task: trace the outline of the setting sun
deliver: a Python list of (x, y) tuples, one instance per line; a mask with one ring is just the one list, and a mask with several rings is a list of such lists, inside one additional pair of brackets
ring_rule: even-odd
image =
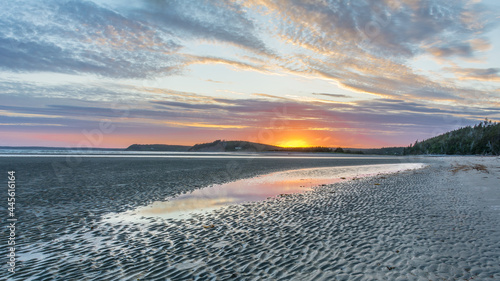
[(278, 145), (282, 147), (308, 147), (309, 145), (303, 140), (290, 140), (279, 143)]

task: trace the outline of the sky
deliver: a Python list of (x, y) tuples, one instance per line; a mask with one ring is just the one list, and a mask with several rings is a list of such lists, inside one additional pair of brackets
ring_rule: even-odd
[(497, 1), (389, 0), (302, 1), (294, 0), (249, 0), (177, 1), (159, 0), (125, 1), (110, 0), (94, 1), (0, 1), (0, 146), (44, 146), (122, 148), (134, 144), (177, 144), (192, 145), (221, 139), (250, 141), (285, 146), (318, 146), (368, 148), (402, 146), (465, 126), (476, 124), (486, 119), (500, 122), (500, 5)]

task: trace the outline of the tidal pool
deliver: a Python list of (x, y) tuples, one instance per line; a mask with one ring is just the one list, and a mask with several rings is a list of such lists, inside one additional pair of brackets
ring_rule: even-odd
[(157, 201), (147, 206), (140, 207), (134, 210), (119, 214), (114, 219), (127, 220), (136, 220), (141, 217), (155, 217), (180, 219), (189, 218), (191, 214), (207, 212), (233, 204), (263, 200), (283, 194), (299, 193), (312, 190), (313, 187), (338, 182), (342, 180), (392, 173), (405, 170), (418, 169), (424, 167), (424, 163), (404, 163), (402, 164), (389, 164), (367, 165), (315, 168), (282, 171), (222, 184), (213, 185), (174, 197), (168, 198), (164, 201)]

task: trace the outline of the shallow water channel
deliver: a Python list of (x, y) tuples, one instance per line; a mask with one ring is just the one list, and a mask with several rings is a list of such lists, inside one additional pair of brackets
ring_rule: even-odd
[(299, 193), (312, 190), (313, 187), (329, 184), (350, 179), (390, 173), (406, 170), (423, 168), (426, 164), (418, 163), (403, 163), (399, 164), (389, 164), (367, 165), (333, 167), (315, 168), (282, 171), (222, 184), (213, 185), (173, 197), (168, 198), (164, 201), (157, 201), (147, 206), (140, 207), (134, 210), (119, 214), (112, 220), (136, 220), (142, 217), (155, 217), (181, 219), (189, 218), (191, 214), (207, 212), (230, 205), (246, 202), (259, 201), (284, 194)]

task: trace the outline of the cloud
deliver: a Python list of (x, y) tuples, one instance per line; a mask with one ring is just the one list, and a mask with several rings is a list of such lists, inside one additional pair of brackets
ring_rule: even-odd
[(17, 1), (9, 4), (9, 9), (2, 11), (0, 18), (0, 69), (16, 71), (45, 71), (65, 73), (87, 73), (117, 78), (138, 77), (148, 77), (152, 75), (175, 73), (183, 58), (174, 53), (181, 47), (171, 35), (159, 33), (153, 28), (133, 19), (129, 19), (116, 12), (87, 1), (69, 1), (65, 2), (53, 1), (43, 2)]
[(466, 80), (489, 81), (496, 82), (500, 81), (500, 68), (488, 68), (484, 69), (478, 68), (445, 68), (445, 70), (453, 72), (460, 80)]
[(292, 99), (279, 96), (267, 94), (261, 93), (255, 93), (251, 95), (257, 96), (264, 97), (268, 98), (281, 100), (285, 100), (289, 101), (292, 100)]
[[(13, 71), (46, 71), (77, 74), (86, 73), (116, 78), (148, 78), (176, 74), (193, 64), (226, 64), (242, 69), (267, 72), (271, 69), (280, 68), (309, 73), (319, 72), (352, 88), (363, 88), (368, 92), (379, 92), (380, 88), (371, 84), (375, 77), (383, 78), (387, 72), (409, 73), (401, 61), (426, 52), (441, 57), (459, 56), (471, 58), (478, 51), (487, 49), (490, 43), (481, 36), (492, 24), (482, 5), (470, 5), (466, 0), (452, 3), (433, 1), (394, 2), (390, 1), (338, 1), (312, 2), (296, 1), (282, 2), (269, 0), (255, 1), (182, 1), (145, 0), (131, 4), (109, 1), (97, 4), (87, 1), (14, 2), (0, 14), (0, 68)], [(228, 44), (253, 53), (253, 62), (232, 58), (222, 56), (189, 54), (185, 52), (186, 44), (209, 42)], [(285, 47), (274, 50), (269, 46), (281, 46)], [(455, 40), (449, 40), (450, 33)]]
[[(425, 75), (411, 65), (415, 57), (428, 55), (443, 60), (476, 58), (492, 47), (485, 34), (498, 22), (484, 6), (463, 0), (450, 2), (434, 0), (396, 1), (288, 1), (260, 0), (186, 1), (146, 0), (128, 3), (111, 0), (101, 1), (12, 1), (0, 11), (0, 69), (5, 73), (19, 72), (23, 75), (38, 72), (57, 73), (73, 74), (82, 79), (79, 83), (45, 83), (2, 78), (0, 85), (2, 91), (1, 124), (45, 124), (49, 126), (87, 128), (104, 119), (115, 120), (125, 127), (140, 130), (146, 126), (157, 129), (188, 128), (247, 130), (251, 128), (270, 128), (269, 119), (287, 120), (289, 129), (298, 128), (329, 132), (350, 128), (359, 132), (365, 130), (374, 135), (415, 130), (421, 132), (442, 126), (442, 120), (458, 120), (455, 124), (472, 121), (483, 115), (500, 119), (498, 93), (450, 78)], [(371, 95), (370, 100), (342, 102), (334, 100), (352, 97), (323, 90), (311, 94), (329, 98), (298, 101), (285, 95), (293, 96), (298, 92), (267, 92), (266, 83), (262, 83), (262, 89), (244, 99), (217, 98), (193, 92), (160, 88), (140, 86), (141, 80), (180, 74), (198, 64), (216, 65), (222, 64), (234, 69), (279, 75), (283, 73), (324, 80), (348, 90)], [(500, 70), (496, 68), (453, 68), (444, 69), (455, 74), (457, 79), (498, 82)], [(247, 92), (244, 83), (227, 83), (215, 91)], [(113, 112), (113, 102), (122, 99), (127, 111), (126, 121), (121, 119), (123, 112)], [(233, 72), (229, 77), (206, 81), (226, 83), (241, 74)], [(84, 79), (89, 76), (94, 77), (88, 84)], [(207, 77), (196, 77), (197, 82)]]
[[(325, 103), (314, 100), (307, 101), (290, 99), (272, 95), (260, 93), (253, 95), (270, 99), (251, 98), (245, 99), (216, 98), (195, 93), (144, 87), (134, 87), (118, 84), (105, 84), (98, 88), (86, 87), (72, 89), (72, 93), (64, 92), (69, 86), (54, 87), (34, 85), (25, 89), (26, 93), (19, 96), (14, 87), (2, 95), (2, 100), (11, 101), (11, 105), (4, 103), (0, 106), (0, 115), (7, 117), (20, 117), (29, 119), (16, 121), (19, 123), (30, 123), (29, 118), (46, 118), (46, 123), (55, 124), (54, 119), (63, 119), (67, 125), (68, 120), (87, 120), (95, 122), (106, 119), (115, 120), (125, 123), (158, 126), (165, 122), (193, 124), (202, 122), (211, 125), (259, 127), (268, 120), (275, 119), (286, 120), (295, 124), (309, 120), (304, 126), (312, 124), (310, 120), (314, 120), (314, 126), (320, 128), (336, 127), (340, 124), (345, 124), (344, 128), (353, 127), (377, 127), (397, 121), (409, 125), (422, 124), (422, 120), (434, 120), (449, 116), (472, 118), (486, 115), (490, 118), (500, 118), (500, 109), (493, 107), (491, 103), (478, 103), (476, 107), (440, 104), (429, 101), (403, 100), (395, 97), (353, 101), (349, 103)], [(124, 98), (120, 101), (114, 96), (102, 99), (97, 103), (92, 99), (81, 99), (75, 100), (74, 96), (88, 91), (94, 91), (94, 95), (98, 97), (115, 94)], [(51, 92), (62, 92), (57, 98), (42, 95), (32, 97), (29, 103), (24, 102), (28, 93), (36, 89), (38, 93)], [(430, 126), (439, 126), (439, 122), (433, 123), (423, 123)], [(2, 87), (9, 89), (9, 83), (3, 83)], [(493, 73), (498, 70), (494, 70), (483, 74)]]
[(448, 58), (453, 57), (470, 58), (477, 57), (477, 54), (490, 49), (491, 45), (489, 41), (483, 38), (475, 38), (465, 41), (453, 41), (451, 40), (447, 41), (439, 40), (434, 42), (425, 50), (429, 53), (438, 58)]
[(189, 60), (184, 65), (201, 64), (223, 64), (235, 67), (235, 68), (243, 70), (251, 70), (261, 72), (267, 72), (265, 69), (267, 65), (260, 64), (262, 65), (257, 65), (246, 62), (229, 59), (222, 58), (210, 56), (196, 56), (185, 54), (184, 57)]
[(428, 49), (427, 51), (433, 55), (437, 57), (448, 57), (455, 56), (468, 57), (472, 57), (474, 54), (474, 50), (470, 44), (466, 43), (460, 43), (456, 42), (452, 44), (448, 43), (447, 43), (442, 46), (435, 46)]
[(441, 100), (461, 100), (459, 94), (473, 90), (457, 87), (452, 80), (438, 79), (420, 74), (408, 65), (407, 61), (419, 55), (428, 54), (442, 58), (456, 57), (475, 58), (478, 53), (488, 49), (490, 45), (483, 35), (498, 23), (482, 4), (472, 4), (465, 0), (452, 2), (436, 1), (295, 1), (283, 2), (271, 0), (245, 1), (247, 7), (261, 12), (263, 16), (276, 15), (271, 22), (278, 27), (275, 35), (283, 45), (294, 45), (294, 56), (282, 56), (278, 63), (283, 67), (293, 72), (317, 74), (336, 81), (342, 86), (350, 90), (386, 97), (414, 99)]
[[(385, 138), (390, 135), (401, 135), (405, 144), (423, 136), (431, 136), (444, 127), (452, 129), (471, 124), (486, 117), (493, 119), (500, 118), (500, 110), (489, 105), (475, 108), (452, 105), (437, 106), (428, 102), (411, 102), (395, 99), (378, 99), (337, 104), (322, 103), (314, 101), (301, 101), (290, 99), (265, 99), (257, 98), (243, 99), (215, 98), (194, 93), (184, 92), (162, 89), (142, 88), (145, 93), (157, 92), (162, 99), (132, 100), (132, 104), (125, 102), (118, 107), (111, 101), (102, 101), (98, 104), (82, 100), (76, 101), (69, 96), (55, 99), (38, 98), (34, 104), (0, 105), (0, 126), (6, 130), (44, 132), (44, 128), (50, 128), (51, 132), (81, 134), (82, 130), (96, 129), (101, 121), (112, 122), (117, 128), (116, 132), (146, 132), (150, 134), (161, 132), (165, 134), (176, 132), (186, 134), (195, 128), (198, 135), (191, 135), (192, 141), (198, 141), (200, 137), (216, 136), (223, 129), (231, 132), (228, 137), (234, 136), (255, 135), (255, 130), (266, 130), (277, 135), (286, 132), (314, 132), (316, 137), (337, 139), (339, 134), (346, 136), (362, 135), (376, 139)], [(6, 100), (13, 100), (11, 94), (1, 96)], [(129, 89), (133, 93), (139, 93), (141, 88)], [(119, 86), (111, 89), (118, 90)], [(199, 130), (203, 130), (202, 136)]]
[(182, 37), (188, 36), (197, 39), (215, 40), (236, 45), (262, 54), (270, 54), (272, 53), (256, 32), (255, 24), (247, 17), (245, 12), (240, 4), (229, 1), (180, 1), (153, 0), (149, 1), (143, 1), (144, 5), (140, 8), (129, 11), (135, 18), (141, 18), (166, 32), (170, 32)]
[(352, 96), (349, 96), (341, 94), (337, 94), (323, 93), (313, 93), (313, 95), (319, 95), (331, 97), (338, 98), (349, 98)]
[(222, 84), (226, 83), (225, 82), (216, 80), (209, 79), (205, 79), (205, 81), (213, 83)]
[[(280, 18), (276, 23), (280, 26), (279, 34), (283, 39), (320, 53), (327, 55), (341, 56), (344, 51), (364, 51), (373, 55), (398, 56), (412, 56), (421, 52), (420, 45), (424, 42), (431, 42), (437, 39), (447, 38), (447, 34), (452, 34), (456, 38), (457, 34), (468, 39), (475, 36), (475, 32), (483, 30), (488, 22), (494, 20), (490, 17), (486, 18), (484, 6), (478, 5), (469, 5), (466, 0), (453, 2), (433, 1), (416, 1), (395, 3), (394, 1), (292, 1), (284, 3), (279, 1), (269, 0), (246, 1), (247, 7), (262, 7), (266, 9), (263, 13), (267, 15), (274, 13)], [(469, 17), (475, 17), (475, 22), (483, 20), (485, 24), (473, 25), (464, 22), (463, 18), (466, 13)]]
[(25, 72), (36, 71), (44, 71), (77, 74), (86, 73), (115, 78), (148, 78), (163, 75), (179, 74), (186, 66), (195, 63), (225, 63), (239, 67), (256, 68), (248, 64), (225, 58), (206, 58), (202, 59), (179, 52), (187, 42), (213, 41), (236, 46), (265, 57), (274, 54), (258, 35), (253, 21), (248, 18), (240, 5), (226, 1), (143, 1), (128, 5), (110, 2), (106, 5), (85, 1), (68, 1), (64, 2), (51, 0), (43, 2), (19, 1), (11, 3), (7, 9), (0, 13), (0, 69)]

